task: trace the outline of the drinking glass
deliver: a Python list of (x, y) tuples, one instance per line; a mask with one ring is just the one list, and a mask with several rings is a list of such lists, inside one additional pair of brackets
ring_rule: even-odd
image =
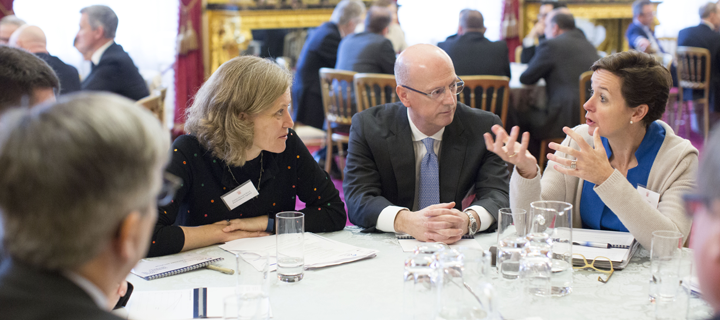
[(414, 255), (405, 261), (403, 295), (403, 310), (404, 318), (410, 320), (428, 320), (435, 319), (438, 294), (438, 264), (434, 255), (421, 253)]
[[(573, 276), (572, 259), (572, 205), (568, 203), (559, 201), (538, 201), (531, 203), (530, 230), (527, 237), (529, 241), (539, 244), (537, 250), (543, 255), (547, 254), (551, 259), (551, 295), (555, 297), (569, 295), (572, 291)], [(543, 243), (550, 245), (547, 249)], [(550, 252), (545, 252), (548, 248)]]
[(680, 280), (679, 276), (680, 266), (680, 249), (682, 245), (683, 236), (680, 232), (659, 230), (652, 233), (651, 248), (651, 265), (650, 290), (649, 294), (650, 300), (654, 302), (659, 297), (671, 299), (673, 298), (678, 288)]
[(268, 315), (269, 305), (266, 298), (252, 293), (246, 293), (229, 296), (223, 300), (223, 320), (268, 320)]
[(439, 265), (439, 282), (438, 316), (443, 319), (469, 319), (476, 318), (472, 314), (480, 313), (485, 314), (479, 302), (471, 293), (469, 286), (464, 282), (464, 256), (458, 249), (446, 249), (436, 254)]
[(278, 279), (285, 282), (296, 282), (303, 279), (304, 271), (304, 247), (303, 243), (304, 231), (304, 213), (293, 211), (277, 212), (275, 223), (276, 223), (277, 273)]
[[(656, 319), (688, 319), (689, 308), (691, 292), (689, 286), (683, 285), (684, 282), (691, 281), (692, 275), (692, 269), (693, 253), (691, 249), (685, 248), (680, 248), (677, 254), (678, 266), (678, 278), (679, 280), (672, 296), (668, 296), (658, 293), (674, 291), (670, 287), (658, 292), (655, 299), (655, 311)], [(676, 286), (672, 283), (667, 283), (667, 287)], [(663, 284), (657, 287), (662, 288)]]
[(507, 279), (516, 279), (518, 275), (519, 262), (522, 256), (522, 252), (523, 248), (527, 242), (526, 238), (527, 232), (526, 210), (522, 209), (501, 208), (498, 214), (497, 259), (497, 266), (498, 270), (503, 277)]
[[(231, 317), (227, 319), (267, 319), (269, 315), (270, 304), (269, 303), (269, 288), (270, 284), (269, 269), (269, 253), (264, 250), (235, 252), (236, 262), (236, 267), (238, 271), (236, 275), (236, 285), (235, 296), (228, 297), (225, 301), (225, 315)], [(255, 268), (247, 268), (241, 273), (240, 262), (246, 259), (248, 264), (260, 266), (260, 272)], [(236, 307), (240, 309), (241, 313), (232, 310)], [(235, 298), (234, 302), (231, 298)]]

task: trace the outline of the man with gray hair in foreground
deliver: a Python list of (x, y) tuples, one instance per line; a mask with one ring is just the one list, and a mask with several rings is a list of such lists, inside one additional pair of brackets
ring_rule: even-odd
[(30, 109), (13, 109), (0, 118), (0, 191), (0, 214), (2, 229), (2, 249), (5, 257), (0, 266), (0, 308), (3, 316), (12, 319), (119, 319), (107, 312), (117, 301), (118, 284), (122, 283), (134, 265), (146, 254), (157, 215), (159, 192), (172, 193), (172, 188), (165, 186), (162, 178), (168, 155), (169, 137), (152, 114), (124, 98), (115, 95), (82, 93), (63, 96), (56, 104), (46, 104)]

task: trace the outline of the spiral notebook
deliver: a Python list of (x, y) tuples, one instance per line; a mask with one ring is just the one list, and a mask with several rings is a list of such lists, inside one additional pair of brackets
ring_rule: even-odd
[(132, 273), (146, 280), (151, 280), (183, 273), (205, 267), (209, 265), (225, 259), (221, 257), (212, 257), (200, 254), (176, 254), (163, 257), (155, 258), (143, 259), (132, 269)]

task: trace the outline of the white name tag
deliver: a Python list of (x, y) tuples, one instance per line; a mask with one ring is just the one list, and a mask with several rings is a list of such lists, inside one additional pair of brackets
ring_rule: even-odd
[(244, 183), (236, 188), (227, 193), (221, 197), (228, 209), (232, 210), (236, 208), (259, 194), (252, 182), (249, 180)]
[(644, 200), (650, 204), (653, 208), (657, 208), (658, 207), (659, 199), (659, 193), (649, 190), (644, 187), (638, 184), (637, 189), (638, 192)]

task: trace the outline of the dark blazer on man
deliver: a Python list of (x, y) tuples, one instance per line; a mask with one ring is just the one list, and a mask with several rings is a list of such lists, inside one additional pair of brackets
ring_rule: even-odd
[(150, 95), (147, 85), (130, 57), (119, 44), (112, 43), (102, 55), (98, 64), (93, 66), (91, 72), (82, 83), (82, 90), (108, 91), (121, 95), (133, 100), (138, 100)]
[(507, 44), (503, 41), (493, 42), (484, 37), (483, 33), (477, 32), (469, 32), (457, 37), (437, 44), (441, 48), (449, 55), (453, 62), (456, 74), (460, 76), (465, 75), (482, 75), (511, 76)]
[(23, 320), (41, 320), (50, 319), (65, 320), (88, 319), (117, 320), (121, 319), (105, 311), (100, 309), (90, 296), (82, 289), (59, 273), (39, 270), (15, 261), (11, 258), (6, 258), (0, 265), (0, 317), (4, 319)]
[(368, 32), (364, 32), (348, 36), (340, 42), (335, 69), (359, 72), (360, 73), (373, 73), (394, 74), (394, 67), (396, 56), (390, 40), (379, 34)]
[[(407, 109), (400, 101), (371, 108), (353, 116), (343, 185), (349, 218), (352, 223), (365, 228), (374, 228), (380, 212), (389, 205), (412, 208), (415, 201), (415, 156)], [(461, 209), (462, 201), (470, 191), (476, 195), (472, 205), (480, 205), (496, 218), (498, 209), (508, 206), (508, 171), (505, 162), (495, 154), (486, 150), (482, 134), (490, 131), (491, 125), (502, 125), (499, 116), (458, 103), (452, 123), (445, 127), (439, 157), (440, 203), (455, 202), (456, 209)]]
[(57, 57), (46, 53), (39, 52), (34, 54), (46, 62), (54, 70), (60, 81), (60, 89), (59, 94), (65, 94), (81, 90), (80, 78), (77, 69), (74, 67), (66, 64)]
[[(518, 62), (526, 64), (528, 64), (533, 57), (536, 51), (537, 45), (532, 45), (534, 46), (527, 47), (523, 47), (522, 51), (521, 52), (521, 61)], [(538, 38), (538, 44), (542, 42), (546, 39), (545, 35), (540, 35)]]
[[(704, 48), (709, 50), (711, 59), (710, 85), (709, 98), (710, 105), (715, 107), (710, 109), (720, 113), (720, 35), (705, 24), (701, 23), (700, 25), (683, 29), (679, 32), (678, 39), (678, 46), (687, 46)], [(684, 92), (684, 99), (688, 100), (701, 98), (703, 94), (703, 90), (696, 90), (686, 89)]]
[(320, 83), (319, 72), (320, 68), (334, 68), (336, 63), (339, 44), (342, 38), (337, 25), (331, 22), (326, 22), (310, 32), (299, 56), (292, 91), (292, 100), (294, 111), (294, 120), (317, 128), (322, 129), (325, 117), (324, 113)]
[(560, 138), (566, 136), (562, 131), (563, 126), (573, 126), (578, 125), (580, 120), (579, 78), (582, 73), (589, 70), (592, 65), (599, 57), (595, 48), (577, 28), (566, 32), (553, 39), (548, 39), (538, 45), (535, 55), (520, 78), (520, 82), (524, 84), (533, 84), (543, 77), (546, 83), (547, 106), (546, 110), (539, 110), (525, 116), (531, 126), (528, 130), (535, 139)]

